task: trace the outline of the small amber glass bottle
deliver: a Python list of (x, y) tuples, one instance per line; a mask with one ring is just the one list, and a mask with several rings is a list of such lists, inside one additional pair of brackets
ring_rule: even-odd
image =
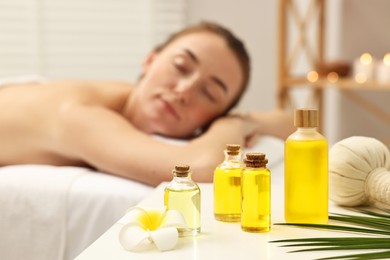
[(214, 215), (216, 220), (230, 222), (240, 222), (241, 206), (241, 172), (244, 167), (241, 154), (240, 145), (234, 144), (227, 144), (224, 151), (225, 159), (220, 165), (218, 165), (214, 172)]
[(179, 234), (180, 237), (197, 235), (200, 231), (200, 196), (201, 196), (199, 187), (191, 178), (191, 173), (189, 165), (176, 165), (173, 171), (173, 179), (166, 187), (164, 193), (164, 204), (168, 210), (176, 210), (182, 213), (187, 225), (187, 228), (178, 228)]
[(271, 190), (270, 171), (265, 167), (268, 161), (263, 153), (248, 153), (246, 155), (245, 164), (246, 166), (242, 172), (241, 177), (241, 227), (243, 231), (252, 232), (268, 232), (270, 229), (271, 219)]

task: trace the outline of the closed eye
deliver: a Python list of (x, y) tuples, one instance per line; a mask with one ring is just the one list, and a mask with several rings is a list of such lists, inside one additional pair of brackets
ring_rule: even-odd
[(215, 103), (217, 101), (213, 94), (213, 93), (210, 92), (209, 88), (205, 86), (206, 87), (202, 87), (201, 90), (202, 92), (206, 97), (208, 99), (212, 102)]
[(192, 67), (189, 61), (187, 61), (185, 57), (180, 55), (176, 56), (175, 56), (172, 63), (173, 63), (174, 67), (180, 72), (184, 74), (188, 74), (191, 72), (192, 68)]

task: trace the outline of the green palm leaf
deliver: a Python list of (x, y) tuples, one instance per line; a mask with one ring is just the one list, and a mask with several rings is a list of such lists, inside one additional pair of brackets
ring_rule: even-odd
[(286, 225), (290, 226), (309, 227), (314, 228), (325, 229), (343, 231), (372, 234), (377, 234), (390, 236), (390, 231), (385, 231), (377, 229), (360, 228), (356, 227), (346, 226), (337, 225), (323, 224), (314, 224), (294, 223), (278, 223), (275, 225)]
[[(389, 214), (385, 214), (364, 210), (353, 210), (363, 215), (333, 214), (329, 216), (329, 219), (339, 222), (345, 223), (349, 225), (319, 224), (291, 223), (278, 223), (275, 225), (285, 225), (312, 228), (327, 229), (327, 230), (351, 232), (366, 234), (374, 234), (381, 235), (381, 237), (340, 237), (318, 238), (289, 239), (269, 241), (275, 243), (291, 243), (286, 245), (282, 245), (282, 247), (310, 247), (289, 252), (300, 252), (330, 250), (353, 250), (372, 249), (376, 250), (383, 249), (390, 249), (390, 212), (388, 211), (383, 211)], [(390, 259), (390, 250), (385, 251), (368, 253), (346, 255), (333, 257), (321, 258), (322, 259)]]
[[(390, 244), (388, 240), (386, 243), (381, 243), (361, 244), (341, 245), (330, 246), (329, 244), (313, 243), (306, 244), (306, 246), (311, 246), (315, 245), (326, 246), (326, 248), (320, 248), (304, 249), (292, 251), (290, 252), (295, 252), (314, 251), (321, 251), (325, 249), (328, 250), (342, 250), (361, 249), (390, 249)], [(292, 246), (298, 246), (296, 245), (289, 245)]]
[[(326, 237), (323, 237), (319, 238), (314, 238), (316, 241), (320, 243), (324, 243), (332, 244), (330, 243), (345, 244), (355, 244), (357, 240), (360, 243), (365, 243), (365, 244), (381, 242), (389, 242), (389, 238), (385, 237), (384, 238), (364, 237), (336, 237), (332, 238)], [(296, 242), (312, 242), (313, 238), (303, 238), (301, 239), (292, 239)], [(284, 240), (270, 241), (273, 242), (289, 242), (292, 240), (290, 239), (286, 239)]]
[(335, 215), (329, 217), (330, 219), (342, 222), (347, 222), (351, 223), (356, 224), (378, 228), (390, 231), (390, 220), (386, 218), (377, 217), (373, 218), (371, 217), (355, 216), (351, 217), (350, 215), (339, 214), (335, 214)]
[(383, 251), (381, 252), (367, 253), (359, 254), (355, 254), (339, 256), (332, 257), (320, 258), (317, 260), (321, 260), (340, 259), (359, 260), (378, 259), (389, 259), (390, 257), (390, 251)]

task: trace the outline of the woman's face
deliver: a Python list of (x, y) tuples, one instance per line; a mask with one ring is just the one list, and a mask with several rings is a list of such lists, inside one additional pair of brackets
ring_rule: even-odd
[(209, 32), (197, 32), (184, 35), (175, 40), (158, 53), (152, 53), (145, 62), (143, 69), (143, 76), (138, 85), (133, 97), (137, 106), (131, 119), (132, 123), (138, 128), (147, 133), (164, 135), (174, 137), (190, 137), (194, 131), (225, 111), (238, 94), (243, 82), (243, 74), (238, 60), (221, 37)]

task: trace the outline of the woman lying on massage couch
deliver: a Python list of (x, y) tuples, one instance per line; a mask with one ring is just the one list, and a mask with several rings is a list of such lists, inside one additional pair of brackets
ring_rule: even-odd
[[(248, 83), (250, 71), (249, 57), (243, 43), (226, 29), (214, 23), (202, 23), (184, 29), (173, 35), (164, 43), (153, 50), (146, 58), (142, 66), (142, 77), (134, 84), (119, 82), (93, 81), (55, 81), (7, 86), (0, 89), (0, 165), (23, 164), (75, 165), (93, 167), (100, 171), (154, 185), (171, 179), (171, 171), (175, 164), (182, 163), (189, 164), (193, 170), (193, 180), (205, 182), (212, 181), (213, 171), (216, 165), (223, 160), (223, 151), (227, 143), (235, 143), (249, 146), (257, 135), (272, 135), (282, 138), (287, 137), (292, 131), (292, 120), (290, 116), (280, 111), (255, 112), (242, 116), (228, 114), (229, 110), (237, 104)], [(189, 139), (184, 145), (174, 145), (155, 139), (152, 135), (160, 135), (172, 138)]]

